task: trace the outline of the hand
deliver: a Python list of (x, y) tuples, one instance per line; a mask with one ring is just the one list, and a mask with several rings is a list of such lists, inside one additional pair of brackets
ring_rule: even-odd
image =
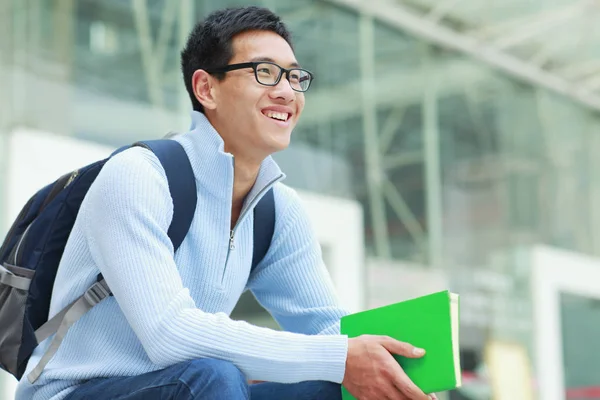
[(426, 395), (411, 381), (394, 358), (391, 353), (411, 358), (421, 358), (425, 353), (423, 349), (419, 349), (407, 343), (401, 342), (386, 336), (363, 335), (358, 337), (349, 339), (345, 374), (342, 384), (357, 400), (423, 400), (438, 399), (435, 395)]

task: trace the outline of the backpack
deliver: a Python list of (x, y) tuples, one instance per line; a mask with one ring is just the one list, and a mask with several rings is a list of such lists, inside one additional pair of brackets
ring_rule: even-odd
[[(20, 380), (25, 370), (30, 356), (39, 343), (56, 333), (48, 350), (28, 377), (31, 383), (35, 382), (58, 348), (68, 328), (90, 309), (111, 294), (110, 289), (100, 274), (96, 283), (75, 301), (48, 321), (48, 314), (54, 281), (65, 246), (83, 200), (89, 188), (108, 159), (114, 155), (132, 146), (142, 146), (152, 151), (160, 161), (165, 171), (174, 208), (172, 221), (167, 232), (176, 252), (185, 237), (193, 219), (197, 201), (196, 183), (190, 162), (184, 149), (177, 141), (163, 139), (140, 142), (122, 147), (106, 158), (64, 175), (54, 182), (36, 192), (25, 205), (11, 227), (0, 249), (0, 367)], [(252, 265), (252, 271), (266, 254), (271, 242), (274, 229), (275, 211), (273, 192), (269, 190), (254, 209), (254, 243)]]

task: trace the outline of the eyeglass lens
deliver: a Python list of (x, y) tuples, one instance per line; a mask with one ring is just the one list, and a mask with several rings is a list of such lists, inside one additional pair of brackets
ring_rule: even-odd
[[(276, 85), (281, 72), (282, 71), (280, 67), (274, 64), (268, 63), (261, 63), (256, 66), (256, 77), (259, 83), (271, 86)], [(303, 92), (309, 88), (311, 82), (311, 77), (307, 70), (299, 69), (291, 69), (289, 75), (289, 83), (294, 90)]]

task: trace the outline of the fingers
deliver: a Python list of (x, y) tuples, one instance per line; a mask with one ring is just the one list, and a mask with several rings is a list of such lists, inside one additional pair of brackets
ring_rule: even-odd
[(410, 379), (398, 364), (396, 364), (395, 372), (394, 376), (396, 377), (394, 384), (399, 391), (410, 400), (431, 400), (431, 397), (427, 395), (413, 383)]
[[(437, 396), (435, 394), (431, 394), (429, 395), (428, 395), (427, 399), (436, 400), (438, 400)], [(401, 394), (400, 400), (412, 400), (411, 398), (404, 396), (406, 395)]]
[(384, 395), (384, 399), (387, 400), (411, 400), (403, 395), (392, 383), (390, 383), (385, 385)]
[[(400, 392), (410, 400), (431, 400), (432, 398), (426, 394), (413, 383), (400, 366), (394, 361), (390, 366), (392, 374), (390, 377), (393, 379), (393, 383)], [(425, 350), (416, 347), (406, 342), (401, 342), (390, 337), (381, 337), (383, 347), (391, 353), (397, 354), (406, 357), (413, 358), (417, 358), (421, 357), (425, 354)]]
[(435, 395), (429, 396), (423, 393), (410, 379), (399, 364), (391, 355), (395, 354), (410, 358), (421, 358), (425, 353), (424, 349), (419, 349), (408, 343), (398, 341), (387, 336), (364, 335), (349, 340), (349, 346), (346, 369), (343, 384), (349, 392), (357, 398), (385, 400), (432, 400), (437, 399)]
[[(386, 395), (385, 400), (412, 400), (414, 399), (403, 394), (394, 386), (392, 390), (396, 393), (392, 395)], [(427, 395), (426, 399), (434, 400), (438, 400), (437, 396), (434, 393)]]
[(425, 350), (416, 347), (410, 344), (405, 342), (401, 342), (390, 337), (382, 336), (381, 341), (382, 345), (391, 353), (411, 358), (420, 358), (425, 354)]

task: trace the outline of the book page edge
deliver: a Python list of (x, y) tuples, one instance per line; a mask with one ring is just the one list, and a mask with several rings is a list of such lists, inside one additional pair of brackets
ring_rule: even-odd
[(454, 366), (456, 386), (457, 388), (462, 386), (462, 375), (460, 363), (459, 331), (459, 295), (454, 293), (450, 293), (450, 303), (451, 319), (452, 339), (452, 343), (454, 359)]

